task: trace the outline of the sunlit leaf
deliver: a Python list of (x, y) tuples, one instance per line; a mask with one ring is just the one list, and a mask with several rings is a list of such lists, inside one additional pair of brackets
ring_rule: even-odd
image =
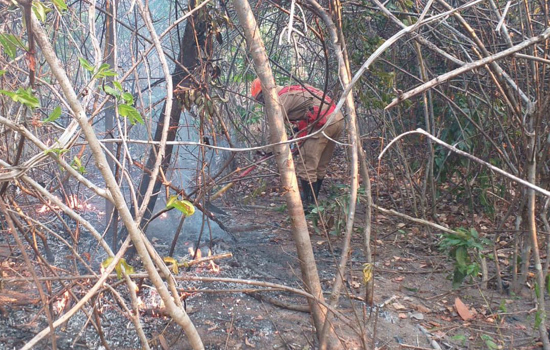
[(191, 202), (184, 200), (178, 200), (177, 196), (171, 196), (166, 206), (168, 208), (174, 208), (178, 210), (184, 214), (184, 215), (189, 216), (193, 215), (195, 211), (195, 208)]
[(170, 264), (171, 270), (172, 268), (173, 273), (177, 275), (179, 270), (178, 269), (178, 260), (172, 257), (164, 257), (163, 260), (166, 264)]
[(127, 104), (132, 105), (133, 105), (134, 101), (133, 95), (127, 92), (123, 92), (125, 93), (122, 93), (122, 97)]
[[(115, 267), (115, 271), (116, 271), (118, 279), (122, 279), (123, 274), (123, 270), (124, 268), (124, 273), (128, 275), (134, 273), (134, 268), (126, 262), (124, 258), (121, 258), (118, 262)], [(108, 258), (104, 260), (101, 264), (102, 268), (106, 268), (110, 265), (114, 258), (112, 257), (108, 257)]]
[(93, 72), (95, 69), (93, 65), (88, 61), (84, 58), (79, 58), (80, 63), (84, 69), (88, 70), (89, 72)]
[(51, 10), (45, 6), (42, 2), (36, 1), (34, 1), (32, 7), (33, 11), (38, 19), (42, 22), (44, 23), (46, 20), (47, 13), (51, 12)]
[(8, 34), (2, 33), (4, 34), (0, 34), (0, 44), (4, 49), (4, 50), (12, 60), (16, 57), (16, 52), (18, 47), (22, 49), (23, 50), (27, 51), (27, 48), (19, 38), (12, 34)]
[(113, 257), (109, 257), (105, 259), (101, 264), (101, 266), (104, 268), (106, 268), (110, 265), (114, 258)]
[(123, 89), (121, 83), (117, 81), (113, 81), (113, 86), (118, 89), (118, 90), (123, 91)]
[(118, 106), (118, 110), (119, 114), (123, 117), (127, 117), (133, 125), (137, 123), (142, 124), (144, 123), (143, 119), (137, 109), (127, 104), (119, 104)]
[(46, 155), (52, 153), (58, 155), (58, 156), (68, 152), (70, 150), (66, 149), (56, 148), (51, 148), (53, 149), (48, 149), (43, 152), (46, 154)]
[(64, 0), (52, 0), (52, 2), (60, 11), (64, 11), (67, 10), (67, 6)]
[(110, 65), (106, 63), (102, 63), (104, 64), (101, 64), (98, 70), (97, 75), (98, 78), (103, 78), (111, 76), (117, 76), (118, 74), (111, 69), (110, 70)]
[(40, 106), (39, 99), (33, 96), (31, 88), (26, 89), (20, 88), (15, 92), (3, 90), (0, 90), (0, 94), (3, 94), (10, 97), (14, 102), (18, 102), (23, 104), (28, 107), (33, 109)]
[(364, 264), (363, 273), (363, 282), (365, 285), (369, 283), (372, 279), (373, 275), (373, 264), (371, 263), (366, 263)]
[(47, 118), (43, 121), (44, 123), (53, 122), (58, 119), (61, 115), (62, 111), (60, 107), (61, 106), (57, 106), (52, 112), (49, 116), (48, 118)]
[(86, 174), (87, 172), (85, 168), (82, 164), (81, 159), (78, 157), (76, 156), (73, 158), (72, 167), (80, 173), (82, 174)]
[(105, 92), (106, 93), (116, 98), (120, 97), (120, 91), (111, 87), (107, 85), (106, 84), (103, 88)]
[(135, 272), (134, 268), (130, 265), (128, 264), (124, 258), (121, 258), (119, 262), (121, 266), (122, 265), (123, 266), (126, 273), (126, 274), (131, 275), (129, 274), (134, 274)]
[(10, 42), (6, 39), (5, 34), (0, 34), (0, 44), (3, 48), (4, 52), (13, 60), (16, 56), (16, 46)]

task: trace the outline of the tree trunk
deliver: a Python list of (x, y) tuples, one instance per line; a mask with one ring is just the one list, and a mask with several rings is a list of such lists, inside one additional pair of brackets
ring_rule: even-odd
[[(116, 11), (115, 13), (116, 4), (111, 0), (106, 0), (105, 5), (106, 9), (105, 28), (105, 36), (104, 59), (107, 64), (114, 70), (116, 70), (116, 52), (115, 47), (116, 43), (115, 38), (115, 25)], [(117, 237), (116, 233), (117, 229), (118, 214), (114, 209), (112, 202), (106, 199), (105, 202), (105, 220), (107, 236), (112, 238), (113, 246), (116, 246)], [(104, 129), (106, 138), (114, 138), (113, 132), (115, 115), (115, 104), (109, 101), (105, 107), (105, 122)], [(106, 143), (105, 147), (111, 155), (114, 155), (114, 143)], [(116, 173), (114, 160), (110, 157), (107, 157), (107, 161), (111, 170)], [(114, 79), (113, 77), (107, 77), (106, 82), (110, 85)]]
[[(190, 71), (196, 66), (199, 59), (199, 47), (205, 43), (205, 36), (196, 33), (205, 33), (205, 23), (195, 21), (197, 13), (188, 19), (180, 45), (180, 52), (178, 56), (178, 64), (176, 64), (172, 75), (173, 86), (184, 85), (190, 85)], [(150, 170), (154, 167), (159, 151), (159, 145), (153, 145), (151, 149), (143, 171), (137, 196), (138, 203), (137, 204), (139, 209), (146, 199), (145, 196), (152, 179)], [(178, 99), (174, 99), (172, 105), (169, 121), (169, 128), (167, 136), (167, 141), (175, 141), (183, 106)], [(155, 206), (162, 183), (156, 178), (152, 192), (148, 200), (147, 206), (140, 220), (140, 226), (143, 227), (151, 217)], [(161, 163), (161, 171), (165, 174), (170, 164), (174, 145), (169, 144), (165, 148), (164, 156)], [(164, 126), (166, 106), (165, 101), (153, 138), (154, 141), (160, 141)], [(196, 2), (191, 0), (190, 8), (194, 7)], [(136, 208), (132, 206), (131, 212), (135, 214)]]
[[(537, 312), (535, 319), (535, 323), (539, 323), (538, 328), (543, 347), (546, 350), (550, 349), (550, 342), (546, 325), (545, 296), (545, 284), (541, 261), (537, 234), (536, 217), (536, 198), (534, 189), (527, 188), (527, 220), (529, 236), (533, 254), (536, 277), (536, 285), (535, 292), (536, 296)], [(532, 118), (530, 128), (527, 128), (533, 131), (528, 134), (528, 159), (526, 168), (527, 176), (527, 181), (536, 185), (537, 177), (537, 140), (539, 124), (536, 120), (540, 120), (540, 115), (547, 108), (542, 108), (538, 112), (536, 117)], [(529, 261), (525, 261), (524, 264), (529, 266)], [(548, 103), (542, 103), (543, 107)]]
[[(254, 66), (262, 85), (262, 89), (266, 103), (267, 122), (270, 126), (270, 143), (278, 143), (273, 147), (277, 164), (280, 174), (281, 186), (284, 190), (286, 202), (288, 208), (293, 236), (296, 245), (302, 276), (308, 292), (324, 303), (323, 291), (321, 287), (316, 264), (312, 248), (298, 187), (293, 158), (289, 146), (285, 143), (287, 139), (282, 111), (279, 102), (275, 83), (264, 46), (259, 34), (260, 32), (249, 4), (247, 0), (233, 0), (235, 9), (244, 32), (248, 47), (253, 59)], [(327, 308), (315, 300), (308, 300), (319, 340), (323, 337), (322, 332), (327, 315)], [(341, 349), (342, 347), (332, 327), (328, 331), (328, 343), (331, 349)]]
[[(358, 156), (360, 147), (357, 128), (357, 123), (356, 112), (352, 90), (350, 90), (347, 96), (344, 96), (347, 109), (348, 123), (347, 122), (348, 137), (348, 141), (351, 145), (350, 150), (351, 163), (350, 178), (350, 191), (349, 212), (346, 224), (346, 229), (343, 241), (342, 251), (330, 299), (330, 304), (333, 308), (337, 306), (339, 298), (343, 285), (344, 277), (348, 261), (354, 224), (357, 199), (359, 166)], [(312, 6), (314, 10), (324, 22), (330, 35), (330, 40), (332, 48), (338, 60), (338, 68), (339, 76), (344, 88), (347, 88), (351, 80), (351, 75), (348, 69), (348, 65), (344, 57), (345, 45), (343, 38), (338, 32), (333, 20), (316, 0), (309, 0), (308, 3)], [(320, 340), (320, 349), (330, 348), (329, 330), (332, 326), (332, 322), (333, 314), (328, 314), (323, 327), (322, 337)], [(341, 4), (338, 3), (334, 6), (337, 13), (341, 8)]]

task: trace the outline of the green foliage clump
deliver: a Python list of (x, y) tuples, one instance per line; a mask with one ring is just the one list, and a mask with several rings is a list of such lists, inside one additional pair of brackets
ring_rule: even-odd
[(452, 276), (453, 288), (458, 288), (468, 276), (471, 280), (476, 279), (480, 271), (480, 266), (482, 257), (482, 250), (491, 243), (486, 239), (480, 237), (478, 232), (474, 229), (457, 228), (456, 234), (449, 233), (443, 234), (442, 239), (439, 243), (439, 248), (449, 256), (454, 264), (454, 268)]

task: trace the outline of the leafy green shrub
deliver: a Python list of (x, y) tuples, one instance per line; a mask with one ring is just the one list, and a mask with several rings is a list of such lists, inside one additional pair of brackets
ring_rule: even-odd
[(486, 239), (479, 237), (479, 233), (474, 229), (457, 228), (456, 234), (443, 234), (442, 239), (439, 243), (440, 249), (448, 254), (454, 264), (454, 268), (452, 278), (453, 284), (453, 288), (458, 288), (468, 276), (472, 280), (477, 277), (480, 271), (480, 267), (482, 255), (482, 250), (491, 243)]

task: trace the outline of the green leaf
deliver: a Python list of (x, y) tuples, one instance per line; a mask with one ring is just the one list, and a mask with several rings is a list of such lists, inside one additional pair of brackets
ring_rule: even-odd
[(31, 88), (25, 89), (21, 88), (17, 90), (16, 95), (17, 97), (16, 102), (19, 102), (27, 106), (27, 107), (34, 108), (40, 107), (40, 104), (38, 98), (34, 97)]
[(70, 150), (66, 149), (56, 148), (51, 148), (53, 149), (48, 149), (43, 152), (47, 155), (51, 153), (58, 155), (58, 156), (68, 152)]
[(0, 70), (0, 76), (1, 78), (4, 74), (5, 76), (6, 71), (4, 70)]
[(118, 99), (120, 96), (120, 91), (111, 87), (107, 85), (106, 84), (103, 88), (106, 94), (113, 96)]
[(118, 90), (123, 91), (123, 88), (120, 82), (116, 81), (113, 81), (113, 86), (118, 89)]
[(119, 74), (111, 70), (105, 70), (97, 73), (97, 77), (100, 78), (110, 77), (110, 76), (114, 77), (118, 75)]
[(16, 56), (18, 46), (20, 49), (27, 51), (27, 48), (19, 38), (11, 34), (0, 34), (0, 44), (4, 49), (4, 50), (8, 56), (13, 60)]
[(13, 60), (16, 56), (16, 46), (7, 39), (6, 36), (8, 34), (0, 34), (0, 44), (3, 48), (7, 55)]
[(98, 70), (97, 75), (98, 78), (103, 78), (111, 76), (117, 76), (118, 74), (112, 70), (110, 69), (110, 65), (106, 63), (102, 63), (104, 64), (101, 64)]
[(127, 104), (132, 105), (134, 104), (134, 100), (133, 95), (127, 92), (123, 92), (125, 93), (122, 93), (122, 97), (125, 101)]
[(462, 334), (457, 334), (459, 335), (456, 335), (450, 338), (452, 339), (452, 340), (461, 342), (463, 345), (467, 339), (467, 337), (466, 336)]
[(4, 90), (0, 90), (0, 94), (3, 94), (10, 97), (14, 102), (19, 102), (32, 109), (36, 108), (40, 106), (39, 100), (33, 96), (31, 88), (26, 89), (20, 88), (15, 92), (13, 92)]
[(195, 210), (195, 208), (191, 202), (184, 200), (179, 200), (178, 201), (177, 196), (171, 196), (168, 202), (167, 203), (166, 208), (174, 208), (178, 210), (184, 214), (186, 216), (190, 216), (194, 214)]
[(45, 123), (52, 122), (56, 120), (60, 117), (62, 112), (60, 106), (57, 106), (52, 112), (49, 116), (49, 117), (44, 120), (43, 122)]
[(481, 338), (485, 343), (488, 349), (493, 350), (499, 349), (498, 348), (498, 346), (490, 336), (483, 334), (482, 333)]
[(536, 298), (540, 298), (541, 294), (540, 285), (539, 287), (538, 283), (535, 283), (534, 288), (536, 296)]
[(64, 0), (52, 0), (52, 3), (57, 7), (59, 11), (64, 11), (68, 8)]
[(102, 64), (101, 64), (98, 70), (98, 71), (102, 71), (107, 70), (111, 67), (110, 66), (108, 63), (104, 63)]
[(90, 72), (94, 72), (95, 69), (93, 65), (88, 61), (84, 58), (79, 58), (80, 63), (84, 69), (88, 70)]
[(15, 98), (16, 94), (15, 92), (4, 90), (0, 90), (0, 94), (2, 94), (7, 96), (13, 99)]
[(47, 13), (51, 12), (51, 9), (47, 8), (42, 2), (37, 1), (33, 1), (32, 7), (33, 11), (38, 19), (43, 23), (47, 20), (46, 19)]
[(137, 109), (132, 106), (125, 104), (119, 104), (118, 107), (118, 111), (120, 115), (124, 117), (128, 117), (132, 125), (135, 125), (136, 123), (143, 124), (144, 122), (140, 114), (137, 110)]
[(463, 247), (458, 247), (456, 251), (455, 256), (457, 262), (459, 266), (463, 266), (467, 265), (467, 258), (468, 254), (466, 249)]
[(172, 257), (164, 257), (163, 260), (166, 264), (170, 264), (172, 266), (170, 266), (173, 272), (173, 273), (177, 275), (179, 270), (178, 269), (178, 260)]
[(85, 168), (82, 164), (81, 159), (76, 156), (75, 156), (71, 165), (73, 168), (83, 175), (87, 173), (86, 169)]

